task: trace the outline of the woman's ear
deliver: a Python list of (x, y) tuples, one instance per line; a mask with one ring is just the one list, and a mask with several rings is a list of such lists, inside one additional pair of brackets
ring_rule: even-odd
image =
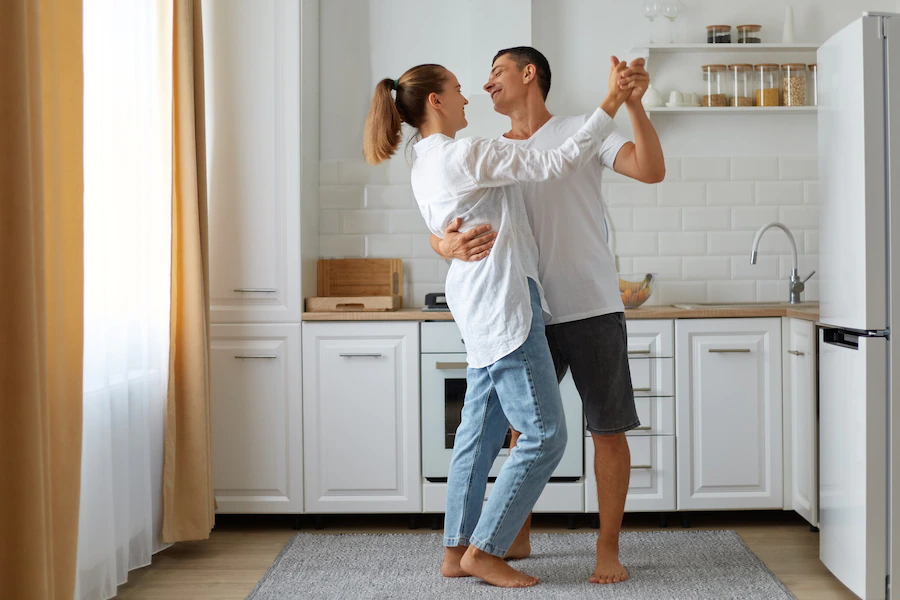
[(427, 100), (428, 106), (436, 110), (440, 110), (442, 108), (442, 104), (440, 99), (437, 93), (433, 92), (428, 95)]

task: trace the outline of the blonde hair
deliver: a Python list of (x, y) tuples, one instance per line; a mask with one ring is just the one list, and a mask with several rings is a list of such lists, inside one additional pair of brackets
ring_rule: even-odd
[[(429, 94), (442, 92), (447, 79), (447, 70), (439, 64), (422, 64), (407, 70), (397, 81), (396, 88), (393, 79), (383, 79), (376, 85), (365, 124), (363, 139), (363, 150), (367, 162), (372, 165), (376, 165), (390, 158), (396, 151), (401, 139), (401, 123), (405, 122), (416, 129), (420, 128), (426, 116), (426, 105)], [(392, 89), (396, 89), (396, 100), (391, 95)]]

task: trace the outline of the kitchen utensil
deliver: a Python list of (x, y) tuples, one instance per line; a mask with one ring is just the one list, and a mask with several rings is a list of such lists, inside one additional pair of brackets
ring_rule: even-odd
[(399, 309), (402, 305), (402, 259), (324, 259), (318, 261), (318, 297), (306, 299), (306, 310), (310, 312), (327, 311), (390, 311)]

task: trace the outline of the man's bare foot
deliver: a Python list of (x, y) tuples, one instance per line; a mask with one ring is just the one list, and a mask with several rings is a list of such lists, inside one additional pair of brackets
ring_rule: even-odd
[(529, 557), (531, 553), (531, 548), (529, 536), (521, 536), (521, 535), (515, 539), (504, 557), (505, 560), (523, 559)]
[(446, 547), (444, 557), (441, 566), (441, 572), (444, 577), (467, 577), (470, 575), (460, 567), (460, 561), (466, 551), (467, 546), (458, 546), (454, 547)]
[(494, 586), (510, 588), (528, 587), (538, 584), (538, 579), (521, 572), (508, 565), (502, 558), (491, 555), (478, 549), (474, 545), (470, 545), (460, 561), (461, 569), (471, 575), (477, 577)]
[(614, 544), (604, 543), (598, 538), (597, 545), (597, 550), (596, 565), (592, 574), (589, 578), (589, 582), (601, 584), (616, 583), (625, 581), (628, 577), (628, 572), (621, 564), (618, 559), (618, 543), (612, 543)]

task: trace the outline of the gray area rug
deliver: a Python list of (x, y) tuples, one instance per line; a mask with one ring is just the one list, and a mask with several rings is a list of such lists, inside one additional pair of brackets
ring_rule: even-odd
[(514, 567), (541, 579), (537, 586), (521, 589), (500, 589), (473, 578), (445, 579), (438, 573), (443, 553), (441, 534), (298, 534), (287, 543), (272, 566), (250, 594), (247, 600), (320, 599), (458, 599), (591, 598), (625, 600), (721, 600), (725, 599), (758, 600), (791, 599), (795, 598), (733, 531), (699, 531), (695, 532), (626, 532), (620, 538), (620, 557), (630, 574), (629, 581), (612, 585), (589, 584), (587, 580), (593, 568), (596, 533), (533, 534), (531, 558), (512, 562)]

